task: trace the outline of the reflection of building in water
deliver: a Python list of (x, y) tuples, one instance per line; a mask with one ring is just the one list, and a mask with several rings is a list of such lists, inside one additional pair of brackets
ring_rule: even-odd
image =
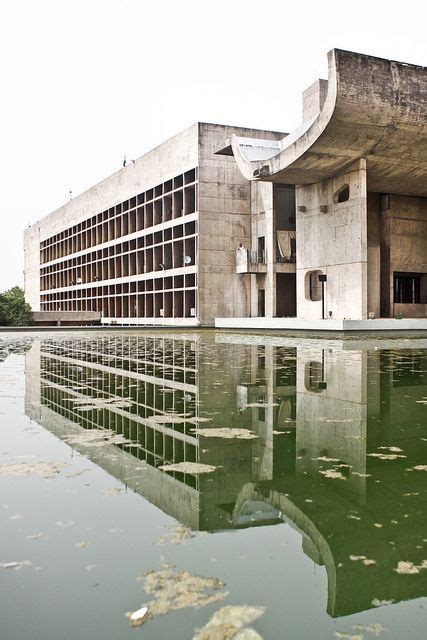
[[(91, 448), (83, 443), (71, 445), (165, 511), (194, 529), (213, 530), (286, 522), (301, 532), (304, 552), (320, 565), (325, 565), (328, 576), (328, 612), (335, 617), (370, 608), (374, 599), (398, 601), (427, 594), (426, 571), (412, 576), (399, 576), (394, 570), (401, 559), (420, 564), (425, 558), (426, 516), (423, 509), (427, 475), (410, 469), (425, 462), (424, 448), (427, 442), (426, 406), (418, 401), (427, 395), (427, 351), (367, 350), (363, 343), (298, 340), (269, 337), (220, 335), (215, 342), (201, 334), (175, 334), (171, 337), (158, 333), (151, 335), (43, 340), (34, 344), (27, 356), (27, 413), (60, 438), (104, 427), (124, 436), (132, 443)], [(198, 434), (195, 430), (220, 427), (241, 428), (252, 431), (253, 439), (226, 439)], [(204, 475), (159, 470), (160, 465), (193, 462), (216, 466), (216, 472)], [(375, 565), (365, 566), (362, 560), (350, 560), (349, 555), (375, 560)]]
[[(210, 425), (231, 426), (243, 426), (247, 416), (236, 411), (234, 395), (227, 400), (212, 393), (211, 386), (226, 384), (235, 389), (238, 371), (218, 370), (208, 357), (200, 364), (198, 336), (167, 338), (160, 335), (145, 337), (108, 338), (42, 341), (34, 346), (27, 356), (27, 413), (60, 437), (90, 429), (108, 428), (132, 441), (133, 446), (106, 446), (101, 449), (78, 444), (75, 448), (86, 453), (89, 457), (161, 508), (195, 529), (215, 529), (232, 525), (227, 511), (214, 505), (233, 502), (240, 486), (251, 480), (252, 441), (226, 441), (215, 439), (208, 449), (200, 447), (201, 438), (195, 435), (195, 428)], [(163, 473), (158, 467), (182, 462), (194, 462), (219, 466), (221, 471), (208, 477), (174, 471)], [(241, 460), (236, 468), (235, 459)]]

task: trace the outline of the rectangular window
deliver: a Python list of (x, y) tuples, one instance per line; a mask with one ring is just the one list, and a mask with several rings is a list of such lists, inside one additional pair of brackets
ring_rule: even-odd
[(421, 276), (423, 274), (405, 273), (400, 273), (394, 272), (394, 303), (403, 304), (420, 304)]

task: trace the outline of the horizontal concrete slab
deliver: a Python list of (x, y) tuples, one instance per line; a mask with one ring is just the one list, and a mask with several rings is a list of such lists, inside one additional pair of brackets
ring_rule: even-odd
[(396, 332), (419, 331), (427, 331), (427, 318), (399, 319), (345, 320), (347, 319), (335, 319), (315, 320), (309, 319), (287, 318), (243, 317), (245, 318), (215, 318), (215, 328), (234, 329), (254, 329), (315, 331), (324, 332), (328, 331), (339, 332), (373, 332), (391, 331)]
[(101, 313), (94, 311), (33, 311), (33, 318), (34, 322), (61, 321), (100, 321), (101, 319)]

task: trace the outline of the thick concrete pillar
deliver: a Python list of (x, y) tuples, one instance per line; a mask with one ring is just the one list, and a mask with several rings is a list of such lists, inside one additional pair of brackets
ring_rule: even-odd
[(340, 319), (363, 319), (367, 317), (367, 207), (366, 162), (363, 158), (349, 166), (346, 172), (324, 181), (313, 184), (301, 186), (296, 188), (297, 286), (297, 309), (299, 318), (318, 319), (322, 318), (322, 304), (319, 292), (313, 291), (317, 276), (316, 271), (327, 275), (325, 286), (325, 316)]
[(262, 289), (265, 291), (265, 317), (275, 317), (276, 313), (276, 298), (275, 275), (274, 269), (275, 257), (274, 213), (273, 202), (273, 184), (269, 182), (252, 182), (251, 187), (252, 234), (252, 251), (259, 252), (259, 238), (264, 239), (266, 262), (265, 273), (259, 274), (253, 279), (252, 292), (252, 315), (258, 316), (258, 291)]

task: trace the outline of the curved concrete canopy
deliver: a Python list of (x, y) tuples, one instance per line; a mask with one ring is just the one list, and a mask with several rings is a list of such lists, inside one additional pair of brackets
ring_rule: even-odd
[(273, 145), (270, 141), (243, 139), (233, 135), (231, 139), (231, 148), (242, 174), (249, 180), (255, 179), (294, 184), (308, 184), (332, 177), (359, 158), (367, 158), (368, 189), (372, 191), (422, 196), (427, 195), (427, 162), (426, 121), (427, 68), (335, 49), (329, 52), (328, 91), (322, 110), (295, 131)]

